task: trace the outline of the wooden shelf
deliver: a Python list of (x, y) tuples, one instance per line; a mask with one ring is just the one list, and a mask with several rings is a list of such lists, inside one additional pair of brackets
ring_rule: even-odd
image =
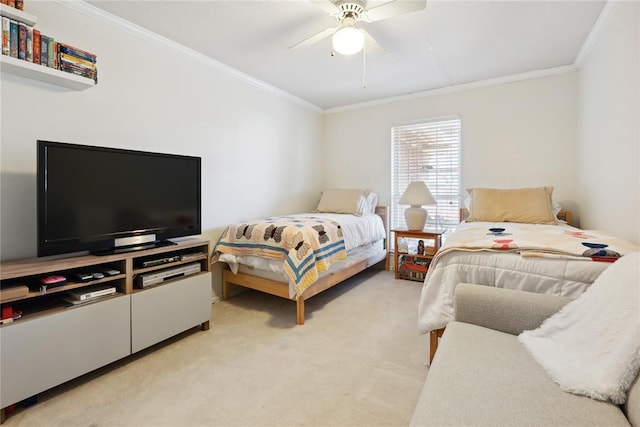
[[(401, 256), (406, 256), (413, 257), (417, 259), (432, 259), (440, 248), (441, 242), (442, 231), (415, 230), (399, 229), (395, 229), (391, 231), (395, 234), (394, 261), (395, 278), (397, 279), (401, 278), (399, 261)], [(429, 240), (433, 244), (425, 247), (425, 254), (399, 252), (399, 240), (403, 238)]]
[(97, 85), (94, 80), (41, 65), (22, 60), (5, 55), (0, 55), (0, 64), (2, 73), (6, 72), (23, 77), (41, 81), (59, 86), (77, 90), (83, 90)]
[(0, 15), (24, 23), (29, 26), (33, 26), (37, 23), (37, 19), (35, 16), (10, 6), (0, 3)]
[[(99, 284), (111, 282), (118, 280), (122, 280), (126, 279), (126, 274), (119, 274), (114, 276), (109, 276), (102, 279), (95, 280), (84, 282), (75, 282), (71, 281), (66, 283), (65, 285), (49, 288), (44, 292), (34, 290), (30, 290), (28, 294), (25, 296), (7, 299), (1, 302), (3, 305), (15, 302), (52, 294), (59, 293), (79, 288)], [(113, 285), (117, 288), (117, 284)], [(122, 286), (123, 290), (124, 286)]]
[[(23, 316), (0, 327), (0, 358), (2, 362), (0, 370), (0, 423), (4, 420), (7, 407), (100, 367), (130, 355), (191, 328), (199, 326), (202, 331), (209, 329), (212, 296), (209, 241), (196, 238), (180, 239), (173, 245), (139, 251), (118, 253), (104, 256), (86, 255), (19, 259), (0, 263), (0, 285), (31, 284), (41, 277), (52, 275), (71, 277), (81, 271), (99, 271), (106, 268), (120, 270), (119, 274), (85, 282), (70, 281), (63, 285), (49, 289), (44, 293), (39, 292), (34, 285), (28, 294), (2, 302), (2, 307), (11, 307)], [(172, 278), (144, 289), (134, 287), (135, 278), (143, 271), (156, 271), (184, 263), (199, 263), (201, 271), (196, 274)], [(72, 305), (63, 299), (66, 291), (91, 287), (98, 284), (116, 287), (116, 293)], [(195, 254), (187, 260), (141, 269), (133, 267), (148, 259), (158, 259), (185, 254)], [(49, 363), (40, 363), (43, 357), (56, 362), (54, 367)]]

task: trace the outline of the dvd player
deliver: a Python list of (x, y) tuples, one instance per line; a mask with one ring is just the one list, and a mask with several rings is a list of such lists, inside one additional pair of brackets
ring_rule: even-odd
[(142, 263), (143, 267), (148, 267), (169, 263), (178, 261), (182, 258), (179, 256), (173, 256), (171, 257), (161, 258), (149, 260), (145, 261)]
[(195, 274), (201, 271), (201, 263), (193, 263), (191, 264), (184, 265), (177, 267), (151, 273), (142, 274), (136, 277), (136, 286), (139, 288), (144, 288), (162, 283), (169, 280)]

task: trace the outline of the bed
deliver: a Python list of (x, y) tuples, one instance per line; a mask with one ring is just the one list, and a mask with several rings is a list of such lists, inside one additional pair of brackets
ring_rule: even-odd
[(316, 212), (279, 216), (229, 225), (215, 247), (214, 260), (227, 263), (228, 269), (223, 269), (222, 292), (223, 299), (229, 298), (230, 285), (236, 285), (260, 291), (296, 302), (296, 323), (303, 326), (305, 319), (305, 301), (374, 265), (387, 261), (388, 207), (377, 205), (377, 194), (367, 190), (351, 189), (337, 189), (323, 191)]
[(446, 325), (454, 317), (453, 294), (457, 283), (469, 283), (572, 297), (577, 297), (587, 289), (604, 269), (623, 254), (640, 250), (637, 246), (599, 231), (581, 230), (570, 225), (571, 213), (553, 206), (551, 186), (531, 189), (500, 190), (496, 189), (470, 189), (471, 201), (469, 210), (461, 209), (461, 220), (465, 219), (455, 231), (449, 235), (432, 261), (424, 282), (419, 303), (418, 329), (421, 334), (430, 333), (430, 361), (434, 356), (439, 338), (442, 334)]

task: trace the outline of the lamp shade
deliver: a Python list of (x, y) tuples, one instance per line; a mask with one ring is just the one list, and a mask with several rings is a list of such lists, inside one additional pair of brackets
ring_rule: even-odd
[(403, 204), (410, 205), (416, 207), (424, 205), (428, 205), (437, 204), (426, 184), (422, 181), (412, 181), (407, 187), (405, 191), (399, 200), (399, 204)]
[(346, 26), (341, 28), (333, 35), (332, 39), (333, 49), (337, 52), (343, 55), (352, 55), (362, 50), (364, 43), (364, 34), (359, 30), (351, 26)]

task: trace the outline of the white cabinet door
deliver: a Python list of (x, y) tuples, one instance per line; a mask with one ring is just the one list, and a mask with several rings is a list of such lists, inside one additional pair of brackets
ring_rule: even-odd
[(5, 407), (127, 356), (131, 353), (130, 317), (130, 295), (121, 295), (107, 300), (73, 308), (53, 314), (32, 319), (20, 320), (0, 328), (0, 366), (1, 378), (0, 407)]
[(131, 314), (132, 352), (134, 353), (186, 330), (210, 320), (212, 307), (211, 272), (205, 272), (191, 277), (139, 291), (131, 295)]

